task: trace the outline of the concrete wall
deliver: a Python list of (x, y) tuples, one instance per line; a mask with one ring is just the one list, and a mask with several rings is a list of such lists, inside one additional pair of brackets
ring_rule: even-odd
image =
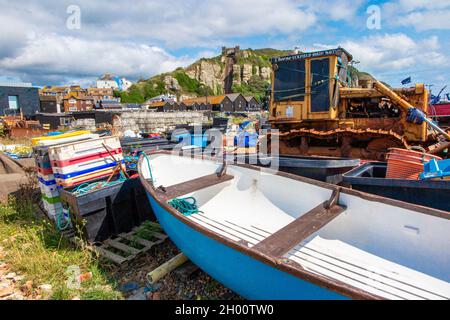
[(9, 111), (9, 105), (8, 96), (18, 96), (18, 102), (19, 106), (22, 110), (23, 114), (27, 116), (31, 116), (35, 114), (40, 108), (40, 102), (38, 88), (30, 87), (18, 87), (0, 86), (0, 114), (3, 115), (5, 110)]
[(118, 131), (123, 132), (127, 131), (127, 130), (148, 132), (162, 132), (178, 125), (183, 125), (202, 124), (208, 120), (207, 116), (203, 113), (190, 111), (191, 112), (154, 112), (146, 110), (139, 110), (137, 111), (127, 111), (122, 113), (114, 122), (114, 126)]

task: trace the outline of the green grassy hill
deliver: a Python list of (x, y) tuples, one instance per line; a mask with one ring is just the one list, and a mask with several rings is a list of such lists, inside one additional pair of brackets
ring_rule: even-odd
[[(149, 99), (165, 93), (169, 93), (177, 95), (186, 94), (199, 96), (203, 96), (207, 94), (212, 95), (213, 93), (211, 88), (203, 86), (200, 82), (188, 76), (183, 68), (179, 68), (174, 71), (154, 76), (146, 80), (141, 80), (136, 83), (126, 92), (115, 92), (116, 97), (121, 97), (121, 101), (124, 103), (142, 103)], [(179, 90), (169, 89), (166, 86), (164, 80), (166, 76), (170, 76), (174, 78), (178, 81), (180, 88)]]

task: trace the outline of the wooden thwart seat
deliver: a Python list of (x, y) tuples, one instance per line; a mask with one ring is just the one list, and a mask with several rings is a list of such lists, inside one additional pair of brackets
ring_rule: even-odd
[(157, 190), (169, 200), (197, 191), (228, 181), (232, 180), (234, 177), (231, 175), (225, 174), (219, 177), (217, 174), (213, 174), (205, 176), (199, 178), (188, 181), (168, 187), (159, 187)]
[(321, 204), (286, 226), (257, 244), (253, 248), (253, 249), (265, 254), (275, 257), (282, 257), (293, 248), (311, 235), (319, 230), (334, 219), (339, 215), (346, 210), (346, 208), (337, 204), (339, 195), (339, 191), (337, 188), (333, 193), (332, 197), (327, 201)]

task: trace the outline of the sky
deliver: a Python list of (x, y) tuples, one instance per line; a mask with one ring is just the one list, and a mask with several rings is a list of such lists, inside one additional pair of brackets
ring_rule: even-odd
[(27, 81), (39, 86), (66, 84), (77, 84), (88, 85), (101, 75), (108, 72), (135, 80), (189, 65), (200, 57), (210, 57), (220, 54), (221, 46), (248, 48), (265, 48), (292, 49), (297, 46), (304, 52), (341, 46), (348, 50), (358, 62), (357, 67), (394, 86), (401, 86), (401, 80), (411, 76), (412, 82), (434, 84), (433, 90), (437, 90), (450, 83), (450, 66), (448, 62), (450, 54), (450, 0), (404, 0), (382, 1), (348, 0), (332, 1), (318, 0), (153, 0), (117, 1), (113, 0), (0, 0), (0, 80)]

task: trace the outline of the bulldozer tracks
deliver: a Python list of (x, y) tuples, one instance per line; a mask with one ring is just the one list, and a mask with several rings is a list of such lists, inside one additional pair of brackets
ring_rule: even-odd
[(301, 136), (305, 136), (320, 139), (326, 139), (337, 138), (340, 136), (354, 136), (360, 139), (364, 139), (385, 138), (390, 138), (397, 141), (402, 144), (406, 148), (410, 148), (410, 147), (406, 139), (402, 136), (391, 130), (373, 129), (363, 129), (341, 128), (336, 129), (327, 131), (322, 131), (314, 129), (300, 128), (302, 129), (295, 129), (288, 132), (283, 132), (278, 134), (281, 139), (290, 139)]

